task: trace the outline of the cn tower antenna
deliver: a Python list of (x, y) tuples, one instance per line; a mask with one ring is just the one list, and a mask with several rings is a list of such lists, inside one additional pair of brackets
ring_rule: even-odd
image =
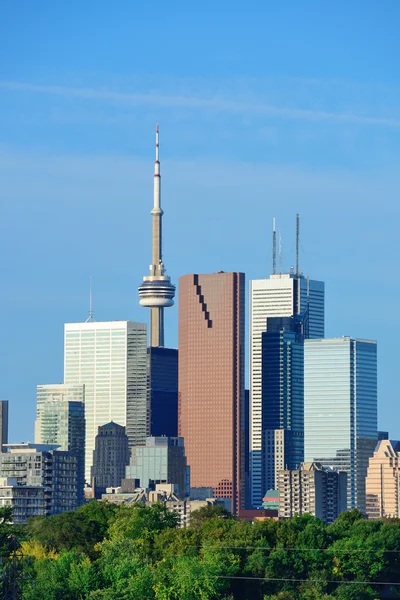
[(273, 224), (272, 245), (272, 273), (276, 275), (276, 221), (274, 216), (273, 219)]

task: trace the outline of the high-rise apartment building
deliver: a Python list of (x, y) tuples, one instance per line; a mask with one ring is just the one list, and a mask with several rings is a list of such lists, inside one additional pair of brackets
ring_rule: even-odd
[(130, 461), (126, 469), (126, 478), (132, 480), (140, 479), (140, 487), (147, 488), (152, 484), (174, 484), (179, 488), (179, 497), (185, 497), (189, 495), (190, 488), (189, 475), (189, 469), (186, 458), (183, 438), (173, 437), (157, 437), (153, 436), (146, 439), (146, 444), (141, 446), (136, 446), (132, 449)]
[(234, 513), (244, 507), (245, 469), (245, 433), (244, 429), (245, 413), (244, 373), (245, 321), (245, 277), (243, 273), (218, 273), (204, 275), (192, 274), (179, 278), (179, 358), (178, 433), (184, 439), (186, 454), (191, 471), (191, 486), (195, 488), (214, 488), (214, 497), (229, 499)]
[(278, 485), (278, 477), (280, 469), (297, 469), (304, 458), (304, 347), (303, 320), (292, 317), (273, 317), (267, 319), (267, 331), (262, 333), (262, 429), (264, 433), (262, 466), (263, 490), (276, 490)]
[(65, 324), (64, 367), (64, 385), (85, 384), (86, 445), (85, 450), (85, 481), (90, 482), (93, 453), (97, 431), (100, 425), (113, 421), (125, 426), (130, 447), (144, 442), (149, 432), (149, 416), (147, 396), (147, 372), (146, 363), (147, 357), (146, 324), (127, 321), (91, 322)]
[(13, 523), (17, 524), (24, 523), (30, 518), (39, 516), (43, 517), (46, 516), (46, 509), (45, 488), (42, 486), (30, 486), (18, 484), (18, 479), (10, 477), (2, 477), (0, 480), (0, 507), (11, 507)]
[(392, 518), (400, 518), (400, 443), (393, 443), (387, 439), (379, 441), (372, 457), (370, 457), (366, 481), (366, 514), (369, 519)]
[(6, 451), (3, 447), (3, 445), (8, 443), (8, 412), (9, 404), (7, 400), (2, 400), (4, 401), (0, 401), (0, 452), (4, 452)]
[(37, 406), (35, 428), (35, 444), (48, 444), (57, 445), (59, 450), (74, 453), (78, 460), (78, 505), (84, 504), (84, 473), (85, 451), (85, 419), (84, 396), (84, 385), (73, 385), (55, 384), (53, 385), (38, 385), (37, 390)]
[(263, 487), (263, 450), (265, 435), (262, 424), (263, 417), (262, 402), (262, 333), (267, 330), (267, 317), (291, 317), (302, 314), (304, 325), (304, 338), (324, 338), (324, 316), (325, 294), (323, 282), (314, 280), (292, 273), (287, 274), (273, 274), (268, 278), (250, 281), (250, 466), (251, 472), (252, 506), (260, 506), (265, 491)]
[(23, 443), (19, 444), (6, 444), (7, 452), (0, 454), (0, 478), (15, 478), (18, 485), (36, 488), (44, 487), (45, 509), (46, 516), (74, 510), (78, 507), (78, 475), (77, 470), (78, 464), (76, 455), (69, 452), (59, 451), (57, 445)]
[(150, 434), (153, 436), (159, 436), (176, 437), (178, 429), (178, 350), (161, 347), (149, 347), (147, 353), (148, 381), (148, 402), (150, 413)]
[(286, 469), (279, 472), (278, 482), (279, 496), (279, 517), (284, 518), (290, 518), (296, 515), (311, 514), (328, 523), (335, 521), (339, 514), (345, 511), (347, 506), (347, 473), (339, 472), (325, 468), (319, 463), (302, 463), (299, 469), (293, 470)]
[(377, 440), (377, 346), (375, 341), (352, 339), (348, 337), (341, 338), (305, 340), (304, 351), (305, 370), (304, 375), (304, 453), (306, 461), (317, 461), (325, 465), (348, 473), (348, 509), (356, 507), (364, 513), (366, 509), (365, 496), (365, 479), (367, 474), (368, 462), (374, 451)]
[(105, 491), (107, 487), (117, 487), (121, 485), (122, 480), (125, 476), (125, 469), (129, 462), (129, 458), (130, 454), (128, 440), (124, 427), (114, 422), (110, 422), (102, 426), (98, 427), (98, 433), (95, 440), (95, 448), (93, 452), (92, 481), (94, 480), (95, 493), (96, 497), (100, 497)]

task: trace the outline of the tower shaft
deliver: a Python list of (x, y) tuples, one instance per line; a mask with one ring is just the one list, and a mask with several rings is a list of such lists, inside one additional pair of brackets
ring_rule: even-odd
[(150, 275), (143, 278), (143, 283), (139, 287), (140, 305), (145, 306), (150, 308), (150, 347), (164, 347), (164, 308), (174, 305), (173, 299), (175, 294), (175, 286), (171, 283), (170, 278), (166, 275), (162, 258), (162, 221), (163, 211), (161, 207), (161, 182), (159, 152), (159, 130), (157, 124), (156, 129), (156, 154), (154, 176), (154, 186), (153, 207), (151, 211), (152, 219), (152, 263), (150, 266)]

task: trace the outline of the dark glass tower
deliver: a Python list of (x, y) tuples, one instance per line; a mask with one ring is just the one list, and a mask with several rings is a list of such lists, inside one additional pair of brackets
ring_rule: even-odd
[(150, 428), (151, 436), (158, 436), (177, 437), (178, 429), (178, 350), (160, 347), (149, 347), (147, 351), (148, 385), (148, 402), (150, 409)]
[(279, 469), (297, 469), (304, 458), (304, 319), (299, 315), (295, 317), (273, 318), (267, 318), (267, 331), (262, 333), (262, 420), (263, 442), (263, 481), (265, 490), (277, 488)]

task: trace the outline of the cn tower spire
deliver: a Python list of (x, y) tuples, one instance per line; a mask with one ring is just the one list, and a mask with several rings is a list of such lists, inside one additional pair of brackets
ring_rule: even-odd
[(143, 283), (139, 287), (140, 305), (145, 306), (150, 308), (150, 346), (157, 347), (164, 347), (164, 308), (174, 305), (175, 286), (171, 282), (169, 277), (165, 275), (165, 270), (162, 258), (162, 221), (163, 211), (161, 207), (161, 182), (159, 152), (159, 127), (157, 123), (156, 128), (156, 151), (154, 173), (154, 186), (153, 207), (151, 211), (152, 219), (152, 263), (150, 266), (150, 275), (143, 278)]

